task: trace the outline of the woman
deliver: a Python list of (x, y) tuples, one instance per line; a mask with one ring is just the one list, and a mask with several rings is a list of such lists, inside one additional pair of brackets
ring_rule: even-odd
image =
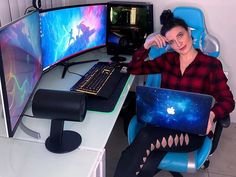
[[(129, 72), (132, 74), (140, 74), (161, 73), (161, 87), (164, 88), (200, 93), (212, 95), (216, 101), (215, 105), (211, 108), (207, 130), (207, 135), (212, 136), (212, 128), (216, 119), (222, 118), (229, 114), (234, 108), (235, 104), (233, 96), (227, 83), (227, 79), (224, 74), (221, 63), (218, 59), (205, 55), (199, 50), (193, 48), (193, 43), (190, 31), (185, 22), (181, 19), (175, 18), (170, 10), (164, 11), (163, 12), (160, 19), (162, 24), (161, 33), (156, 35), (145, 42), (143, 47), (134, 54), (132, 60), (129, 65)], [(116, 168), (115, 177), (149, 177), (154, 176), (157, 171), (157, 167), (167, 152), (189, 152), (198, 149), (202, 144), (205, 137), (165, 128), (150, 126), (146, 126), (138, 134), (132, 144), (124, 150)], [(144, 61), (148, 55), (148, 50), (151, 46), (164, 47), (167, 43), (175, 52), (168, 52), (153, 60)]]

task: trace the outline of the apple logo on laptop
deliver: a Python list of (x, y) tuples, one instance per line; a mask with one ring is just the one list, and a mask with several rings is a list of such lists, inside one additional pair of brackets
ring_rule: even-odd
[(167, 113), (171, 115), (174, 115), (175, 113), (175, 109), (173, 107), (169, 107), (168, 109), (167, 107)]

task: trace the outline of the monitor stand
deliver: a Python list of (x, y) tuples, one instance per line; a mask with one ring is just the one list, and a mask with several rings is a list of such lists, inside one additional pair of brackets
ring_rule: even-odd
[(86, 63), (98, 61), (98, 59), (92, 59), (94, 60), (90, 60), (75, 62), (62, 62), (60, 65), (64, 66), (63, 72), (61, 78), (64, 78), (67, 71), (69, 67), (74, 65)]
[(119, 56), (120, 52), (120, 50), (118, 46), (117, 45), (114, 52), (114, 56), (109, 59), (114, 62), (119, 62), (126, 61), (126, 58), (121, 56)]
[(21, 121), (19, 125), (19, 126), (22, 130), (24, 132), (28, 135), (36, 139), (40, 139), (41, 138), (40, 133), (33, 130), (29, 128)]
[(119, 62), (126, 61), (126, 58), (118, 55), (119, 54), (115, 54), (114, 56), (110, 58), (113, 62)]
[[(41, 137), (40, 133), (33, 130), (26, 126), (23, 121), (23, 118), (22, 118), (19, 124), (19, 126), (23, 132), (31, 137), (36, 139), (40, 139)], [(28, 107), (32, 107), (32, 100), (30, 100), (28, 104)]]

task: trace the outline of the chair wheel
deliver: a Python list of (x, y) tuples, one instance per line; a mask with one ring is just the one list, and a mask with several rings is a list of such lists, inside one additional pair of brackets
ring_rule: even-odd
[(208, 158), (201, 167), (202, 170), (203, 168), (203, 170), (208, 168), (210, 163), (210, 160)]

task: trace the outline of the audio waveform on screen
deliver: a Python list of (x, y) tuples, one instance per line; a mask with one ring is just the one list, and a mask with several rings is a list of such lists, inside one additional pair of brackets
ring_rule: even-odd
[(35, 12), (30, 15), (26, 16), (11, 24), (1, 31), (0, 39), (2, 60), (6, 90), (8, 102), (9, 115), (10, 115), (11, 130), (13, 130), (19, 120), (21, 115), (36, 84), (41, 76), (42, 72), (42, 58), (40, 45), (39, 20), (39, 14)]

